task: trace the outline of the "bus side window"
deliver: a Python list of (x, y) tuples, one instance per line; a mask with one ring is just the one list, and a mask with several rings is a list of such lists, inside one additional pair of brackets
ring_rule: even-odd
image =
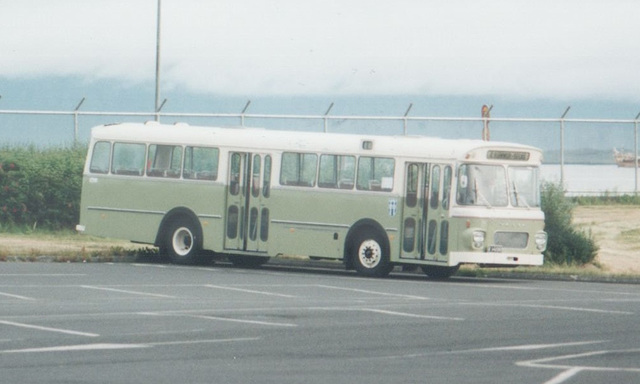
[(153, 177), (161, 177), (176, 178), (180, 177), (181, 164), (182, 158), (182, 147), (178, 146), (160, 145), (150, 145), (149, 148), (148, 154), (147, 175)]
[(280, 185), (292, 186), (315, 187), (317, 167), (318, 156), (315, 154), (291, 153), (283, 153), (282, 156), (280, 178)]
[(391, 191), (393, 188), (393, 180), (395, 165), (394, 159), (369, 157), (363, 156), (359, 158), (358, 164), (357, 189), (361, 190), (378, 191)]
[(109, 171), (109, 166), (111, 151), (111, 143), (102, 141), (96, 143), (93, 149), (89, 172), (94, 173), (107, 174)]
[(112, 172), (119, 175), (134, 176), (142, 176), (145, 168), (145, 161), (146, 147), (144, 144), (124, 143), (115, 143), (114, 145), (112, 167)]
[(186, 147), (184, 165), (183, 176), (185, 179), (208, 180), (217, 180), (218, 172), (218, 165), (219, 149), (217, 148), (201, 147)]
[(318, 179), (318, 187), (325, 188), (353, 189), (355, 174), (355, 157), (351, 156), (329, 155), (322, 155), (320, 159), (320, 169)]

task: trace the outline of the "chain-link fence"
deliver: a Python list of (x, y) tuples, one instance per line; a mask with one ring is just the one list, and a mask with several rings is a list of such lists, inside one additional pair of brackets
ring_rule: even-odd
[[(82, 101), (74, 110), (64, 111), (29, 110), (0, 110), (0, 141), (6, 144), (65, 145), (71, 143), (87, 143), (91, 127), (114, 122), (141, 122), (153, 120), (169, 123), (181, 122), (193, 125), (239, 127), (256, 127), (287, 130), (389, 135), (410, 135), (433, 136), (456, 139), (481, 139), (486, 127), (491, 140), (522, 143), (542, 148), (544, 152), (543, 179), (563, 183), (569, 194), (616, 194), (639, 193), (638, 164), (632, 160), (638, 158), (638, 130), (640, 114), (634, 119), (579, 119), (566, 117), (568, 110), (559, 118), (439, 117), (422, 117), (410, 115), (411, 104), (404, 115), (392, 116), (373, 116), (331, 115), (332, 103), (324, 114), (312, 115), (272, 114), (248, 114), (249, 102), (237, 113), (108, 112), (100, 111), (81, 111)], [(627, 159), (623, 166), (619, 166), (614, 157), (614, 150)]]

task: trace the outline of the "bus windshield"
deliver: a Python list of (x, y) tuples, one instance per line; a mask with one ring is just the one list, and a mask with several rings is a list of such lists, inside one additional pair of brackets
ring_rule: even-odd
[(510, 205), (516, 207), (536, 207), (540, 205), (537, 167), (511, 166), (506, 168), (500, 165), (463, 164), (459, 167), (457, 193), (457, 204), (462, 205), (473, 205), (494, 207), (504, 207)]

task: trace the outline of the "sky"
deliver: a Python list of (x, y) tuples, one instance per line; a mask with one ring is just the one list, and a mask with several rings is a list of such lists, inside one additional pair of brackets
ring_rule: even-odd
[[(640, 22), (640, 2), (633, 0), (490, 0), (482, 1), (460, 0), (162, 0), (160, 46), (160, 98), (168, 101), (163, 111), (196, 112), (240, 112), (247, 100), (252, 100), (250, 112), (260, 113), (321, 114), (335, 101), (334, 114), (403, 114), (411, 102), (413, 116), (479, 116), (482, 104), (494, 105), (493, 116), (516, 117), (559, 117), (569, 104), (572, 108), (569, 117), (633, 119), (640, 110)], [(72, 110), (84, 96), (83, 111), (153, 111), (155, 101), (157, 0), (0, 0), (0, 110)], [(0, 116), (0, 127), (17, 124), (15, 116)]]

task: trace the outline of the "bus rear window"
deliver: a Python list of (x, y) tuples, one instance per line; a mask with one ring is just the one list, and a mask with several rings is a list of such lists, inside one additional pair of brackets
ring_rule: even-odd
[(109, 171), (109, 166), (111, 151), (111, 143), (102, 141), (95, 143), (93, 150), (92, 155), (90, 166), (90, 172), (93, 173), (107, 174)]
[(360, 157), (358, 163), (357, 189), (361, 190), (378, 191), (391, 191), (393, 188), (393, 179), (395, 163), (393, 159), (372, 157)]

